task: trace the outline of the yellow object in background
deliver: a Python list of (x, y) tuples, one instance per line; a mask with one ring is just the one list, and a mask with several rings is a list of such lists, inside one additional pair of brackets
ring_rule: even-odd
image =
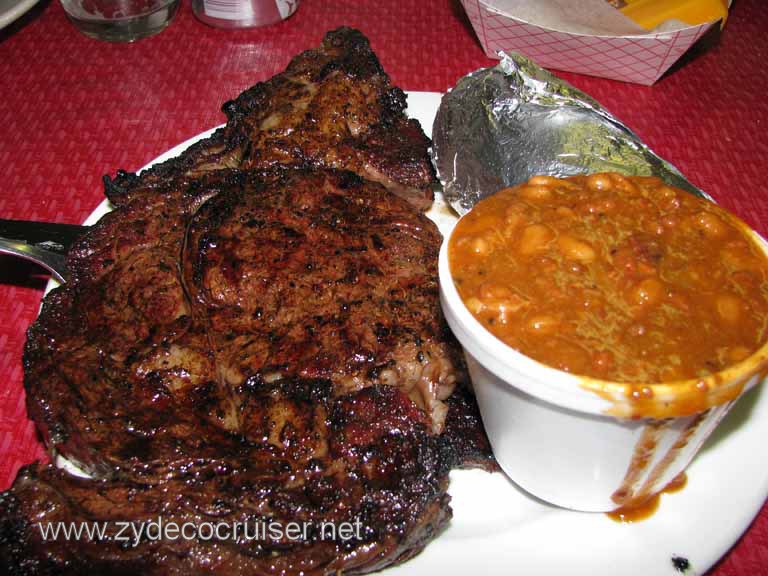
[(697, 25), (721, 19), (724, 26), (728, 11), (728, 0), (624, 0), (626, 4), (620, 11), (645, 29), (652, 29), (669, 19), (676, 19), (691, 25)]

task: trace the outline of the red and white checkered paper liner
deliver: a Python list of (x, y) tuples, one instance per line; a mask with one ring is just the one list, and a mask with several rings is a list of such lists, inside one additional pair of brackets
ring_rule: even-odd
[(689, 27), (673, 32), (635, 36), (593, 36), (562, 32), (538, 26), (499, 12), (492, 6), (479, 0), (461, 0), (467, 14), (486, 54), (492, 58), (498, 58), (499, 51), (520, 53), (544, 67), (646, 85), (651, 85), (711, 27), (713, 23)]

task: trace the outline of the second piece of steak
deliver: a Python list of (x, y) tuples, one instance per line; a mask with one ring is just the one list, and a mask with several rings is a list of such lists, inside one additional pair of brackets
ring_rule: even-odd
[(178, 157), (156, 166), (140, 175), (122, 172), (112, 181), (107, 180), (107, 195), (115, 205), (121, 205), (131, 198), (149, 193), (175, 179), (194, 179), (205, 173), (232, 168), (265, 170), (277, 166), (316, 169), (340, 169), (352, 171), (365, 179), (381, 183), (391, 192), (405, 199), (420, 210), (427, 210), (432, 203), (435, 174), (427, 152), (429, 143), (418, 122), (405, 116), (406, 97), (402, 90), (392, 85), (365, 36), (355, 29), (341, 28), (327, 33), (320, 47), (301, 53), (292, 60), (285, 71), (246, 90), (223, 107), (228, 120), (226, 126), (207, 139), (198, 143)]

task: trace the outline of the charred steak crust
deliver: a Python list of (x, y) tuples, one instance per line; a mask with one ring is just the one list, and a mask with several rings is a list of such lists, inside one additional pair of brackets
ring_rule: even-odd
[[(73, 246), (68, 256), (69, 282), (47, 295), (40, 315), (29, 331), (24, 358), (28, 410), (50, 449), (77, 463), (94, 478), (81, 480), (51, 466), (33, 465), (23, 469), (10, 491), (0, 495), (0, 562), (20, 574), (99, 573), (193, 574), (218, 570), (236, 574), (323, 574), (371, 572), (412, 557), (443, 528), (451, 515), (446, 491), (449, 469), (459, 466), (495, 467), (474, 401), (467, 389), (460, 352), (439, 311), (436, 264), (441, 235), (420, 211), (431, 198), (432, 173), (421, 128), (404, 117), (404, 94), (391, 85), (361, 33), (342, 28), (328, 34), (321, 48), (300, 54), (281, 75), (252, 88), (225, 106), (229, 124), (179, 157), (139, 175), (122, 172), (104, 184), (115, 208)], [(43, 540), (41, 522), (124, 522), (138, 524), (162, 517), (167, 522), (257, 522), (356, 523), (363, 529), (354, 538), (322, 537), (310, 530), (302, 539), (142, 539), (128, 545), (113, 534), (104, 541)]]

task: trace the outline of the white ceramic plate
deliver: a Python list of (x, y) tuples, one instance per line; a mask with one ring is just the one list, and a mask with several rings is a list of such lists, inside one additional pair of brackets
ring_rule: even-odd
[(13, 22), (24, 14), (36, 4), (40, 0), (0, 0), (0, 29), (1, 29)]
[[(759, 511), (768, 494), (768, 461), (764, 456), (764, 446), (768, 433), (768, 395), (759, 386), (743, 397), (705, 445), (688, 470), (688, 483), (681, 492), (663, 495), (659, 510), (648, 519), (634, 524), (620, 524), (601, 514), (578, 513), (549, 506), (525, 494), (501, 473), (490, 474), (480, 471), (454, 471), (451, 475), (450, 492), (454, 516), (448, 528), (417, 557), (384, 573), (389, 576), (434, 574), (464, 576), (468, 574), (535, 576), (665, 576), (691, 576), (703, 574), (737, 541)], [(441, 94), (409, 92), (409, 114), (420, 121), (429, 136)], [(429, 214), (445, 234), (456, 220), (439, 197)], [(153, 163), (163, 161), (177, 155), (193, 143), (209, 135), (212, 130), (186, 141), (157, 158)], [(111, 208), (105, 200), (85, 223), (92, 224)], [(690, 565), (684, 572), (674, 567), (673, 558), (685, 558)]]

